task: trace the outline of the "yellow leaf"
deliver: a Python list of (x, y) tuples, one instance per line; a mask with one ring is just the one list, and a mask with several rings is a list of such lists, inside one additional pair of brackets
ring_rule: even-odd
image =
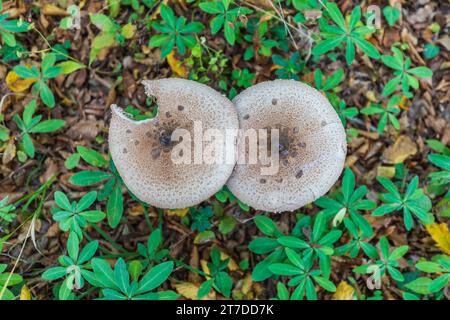
[(18, 74), (13, 71), (11, 71), (7, 74), (6, 79), (6, 83), (9, 89), (14, 92), (18, 93), (19, 92), (23, 92), (29, 88), (37, 79), (33, 78), (25, 79), (20, 78)]
[(437, 248), (438, 246), (444, 253), (449, 254), (450, 254), (450, 234), (447, 226), (445, 222), (440, 224), (436, 223), (431, 223), (433, 224), (426, 225), (426, 228), (429, 233), (437, 244)]
[(3, 153), (3, 157), (2, 160), (3, 164), (7, 164), (11, 161), (13, 160), (16, 155), (16, 147), (14, 142), (14, 138), (13, 138), (9, 140)]
[[(177, 292), (187, 299), (196, 300), (198, 300), (198, 294), (199, 286), (188, 282), (180, 282), (182, 283), (174, 284), (173, 286)], [(214, 290), (211, 290), (209, 294), (206, 296), (201, 299), (203, 300), (210, 300), (215, 299), (215, 294)]]
[(354, 293), (354, 289), (345, 281), (341, 281), (332, 297), (332, 300), (355, 300)]
[(239, 270), (239, 266), (238, 265), (233, 259), (229, 257), (229, 255), (223, 252), (220, 252), (221, 256), (221, 259), (224, 260), (228, 258), (230, 258), (230, 260), (227, 266), (230, 271), (234, 271)]
[(22, 286), (20, 294), (20, 300), (31, 300), (31, 294), (29, 288), (25, 285), (23, 286)]
[[(205, 260), (200, 260), (200, 264), (203, 272), (207, 274), (210, 274), (210, 271), (207, 264), (208, 262)], [(211, 278), (209, 276), (205, 276), (205, 277), (207, 280)]]
[(174, 57), (174, 53), (172, 50), (167, 57), (167, 59), (168, 63), (172, 71), (173, 72), (177, 75), (183, 78), (187, 78), (188, 73), (186, 69), (181, 62)]
[(415, 142), (411, 140), (408, 136), (402, 135), (397, 138), (394, 144), (387, 148), (383, 153), (383, 157), (386, 163), (393, 164), (403, 163), (407, 158), (417, 153), (417, 146)]
[(183, 208), (185, 209), (170, 209), (165, 211), (166, 214), (170, 216), (174, 216), (183, 217), (187, 214), (189, 210), (188, 208)]

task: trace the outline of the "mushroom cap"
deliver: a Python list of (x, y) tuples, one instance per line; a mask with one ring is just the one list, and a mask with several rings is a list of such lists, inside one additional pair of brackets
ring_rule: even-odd
[[(195, 205), (207, 199), (221, 189), (231, 174), (235, 163), (218, 163), (209, 164), (192, 162), (188, 164), (172, 162), (173, 142), (169, 139), (175, 129), (186, 129), (194, 142), (194, 121), (201, 121), (204, 131), (211, 128), (216, 129), (223, 133), (227, 129), (237, 130), (239, 126), (237, 114), (231, 101), (210, 87), (190, 80), (171, 78), (149, 81), (143, 80), (147, 95), (155, 97), (158, 104), (158, 113), (155, 118), (138, 121), (134, 121), (128, 118), (121, 108), (111, 105), (112, 115), (109, 131), (109, 145), (112, 158), (117, 169), (124, 182), (131, 192), (141, 200), (154, 206), (167, 209), (178, 208), (183, 208)], [(192, 150), (192, 160), (195, 155)], [(203, 148), (207, 147), (204, 141)], [(234, 142), (233, 148), (237, 147)]]
[[(346, 135), (342, 124), (337, 114), (327, 99), (317, 90), (303, 83), (292, 80), (277, 80), (260, 83), (247, 89), (234, 98), (233, 102), (238, 112), (241, 130), (252, 129), (279, 128), (280, 144), (284, 149), (279, 155), (279, 171), (274, 175), (262, 175), (260, 170), (262, 166), (260, 160), (255, 164), (237, 164), (227, 184), (231, 192), (242, 201), (256, 209), (272, 212), (290, 211), (295, 210), (315, 200), (326, 193), (338, 179), (343, 169), (346, 155)], [(238, 151), (243, 150), (248, 156), (248, 149), (243, 149), (244, 140), (241, 135), (238, 141)]]

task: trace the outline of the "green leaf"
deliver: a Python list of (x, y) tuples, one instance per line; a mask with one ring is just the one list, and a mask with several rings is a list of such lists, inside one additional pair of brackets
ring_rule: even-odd
[(340, 36), (336, 37), (335, 37), (324, 40), (319, 43), (314, 47), (312, 51), (313, 55), (320, 55), (324, 54), (333, 49), (343, 42), (345, 38), (346, 37)]
[(33, 66), (34, 67), (28, 68), (27, 67), (20, 65), (19, 65), (13, 68), (13, 70), (22, 78), (26, 78), (24, 79), (31, 78), (39, 78), (40, 76), (40, 74), (37, 68)]
[(108, 200), (107, 205), (107, 213), (108, 221), (109, 225), (113, 228), (117, 227), (120, 222), (121, 219), (123, 214), (123, 197), (121, 188), (122, 184), (121, 183), (117, 183), (112, 192)]
[(54, 195), (55, 201), (58, 206), (63, 209), (70, 212), (72, 211), (72, 207), (70, 202), (66, 195), (63, 193), (59, 191), (56, 191)]
[(77, 264), (82, 264), (88, 261), (94, 256), (96, 251), (97, 251), (99, 243), (97, 242), (99, 241), (93, 241), (84, 247), (80, 254), (77, 262), (79, 263)]
[(97, 167), (108, 167), (109, 163), (103, 156), (103, 155), (96, 151), (92, 149), (84, 147), (85, 146), (77, 146), (77, 151), (80, 155), (82, 159), (91, 165)]
[(319, 276), (315, 276), (314, 279), (321, 287), (330, 292), (335, 292), (336, 290), (336, 286), (329, 280)]
[(424, 78), (428, 77), (432, 77), (433, 73), (432, 74), (432, 70), (427, 67), (421, 66), (423, 67), (418, 67), (410, 69), (407, 70), (407, 72), (416, 76)]
[(43, 121), (39, 123), (30, 129), (29, 132), (36, 133), (46, 133), (56, 131), (63, 127), (65, 124), (65, 120), (55, 119), (53, 120), (49, 120)]
[(169, 276), (173, 269), (174, 263), (171, 261), (165, 262), (157, 265), (152, 268), (142, 279), (139, 283), (139, 288), (137, 291), (138, 294), (150, 291), (162, 284)]
[(300, 269), (290, 264), (282, 263), (275, 263), (268, 266), (268, 267), (270, 271), (277, 275), (287, 276), (291, 276), (298, 275), (304, 273)]
[(100, 171), (82, 171), (73, 175), (69, 180), (70, 183), (79, 186), (87, 186), (101, 182), (105, 180), (113, 177), (112, 173)]
[(53, 268), (47, 269), (42, 275), (42, 277), (44, 280), (51, 281), (59, 279), (65, 276), (66, 274), (66, 268), (62, 267), (55, 267)]
[[(45, 105), (51, 108), (53, 108), (55, 105), (55, 101), (54, 96), (51, 90), (46, 83), (42, 82), (41, 85), (40, 96)], [(64, 125), (64, 121), (62, 120), (53, 120), (56, 121), (61, 121)]]
[(393, 7), (389, 6), (387, 6), (383, 8), (383, 13), (385, 17), (388, 22), (389, 26), (394, 26), (397, 20), (400, 18), (401, 12), (398, 8)]
[(291, 236), (282, 236), (277, 239), (278, 243), (284, 246), (289, 248), (300, 249), (305, 249), (310, 247), (308, 243), (298, 238)]
[(326, 4), (326, 9), (330, 16), (333, 21), (343, 30), (347, 30), (344, 17), (343, 16), (341, 12), (336, 3), (330, 2)]
[(422, 294), (429, 294), (430, 292), (429, 287), (431, 283), (432, 279), (424, 277), (420, 277), (406, 284), (405, 287), (410, 290), (417, 293)]
[(71, 232), (68, 239), (67, 246), (68, 253), (70, 257), (73, 261), (77, 261), (79, 252), (79, 240), (77, 235), (73, 232)]
[(59, 67), (61, 71), (61, 73), (65, 74), (69, 74), (86, 67), (85, 65), (74, 61), (69, 61), (71, 60), (67, 61), (64, 61), (58, 64), (57, 67)]
[(249, 250), (257, 254), (264, 254), (272, 251), (279, 247), (279, 243), (274, 239), (265, 237), (260, 237), (251, 241), (249, 245), (248, 246)]
[(231, 294), (232, 284), (233, 284), (232, 279), (226, 272), (221, 271), (214, 279), (214, 283), (220, 293), (227, 298), (229, 298)]
[(263, 215), (259, 215), (254, 218), (254, 221), (259, 230), (263, 233), (269, 236), (271, 236), (275, 235), (278, 231), (276, 224), (268, 217)]

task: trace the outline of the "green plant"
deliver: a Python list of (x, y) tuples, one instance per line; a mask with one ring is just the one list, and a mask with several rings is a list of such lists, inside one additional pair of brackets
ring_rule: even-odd
[(207, 264), (209, 271), (208, 279), (201, 284), (198, 291), (198, 298), (201, 298), (209, 294), (212, 288), (213, 288), (227, 298), (229, 298), (231, 294), (231, 290), (233, 285), (232, 279), (225, 270), (230, 262), (230, 258), (223, 259), (222, 261), (220, 252), (217, 247), (212, 247), (210, 254), (211, 262), (208, 262)]
[(14, 71), (21, 77), (25, 79), (35, 79), (37, 80), (33, 86), (33, 90), (34, 94), (39, 95), (45, 105), (51, 108), (55, 107), (55, 99), (53, 93), (47, 84), (48, 80), (57, 76), (61, 74), (62, 70), (59, 66), (55, 66), (56, 59), (56, 55), (53, 53), (48, 53), (44, 55), (42, 61), (40, 71), (36, 66), (32, 66), (31, 68), (21, 65), (14, 67)]
[(7, 264), (0, 264), (0, 301), (3, 300), (13, 300), (15, 296), (8, 288), (9, 287), (17, 285), (23, 282), (23, 278), (19, 275), (14, 273), (11, 274), (10, 272), (5, 272), (7, 268)]
[(347, 107), (346, 103), (344, 100), (338, 99), (337, 100), (333, 100), (331, 101), (333, 106), (337, 113), (344, 127), (346, 127), (347, 121), (347, 119), (351, 119), (358, 115), (359, 111), (356, 107)]
[(68, 256), (64, 255), (59, 257), (60, 266), (51, 268), (45, 271), (42, 275), (43, 280), (52, 281), (65, 278), (60, 287), (58, 293), (58, 298), (61, 300), (73, 299), (74, 297), (73, 291), (82, 289), (84, 287), (85, 283), (89, 276), (88, 270), (92, 266), (90, 261), (97, 251), (98, 245), (98, 241), (93, 241), (88, 244), (80, 251), (80, 240), (76, 233), (72, 232), (68, 236), (67, 246)]
[[(207, 2), (203, 2), (199, 4), (200, 8), (207, 13), (216, 15), (210, 22), (211, 33), (214, 35), (223, 28), (224, 32), (225, 38), (230, 45), (234, 45), (239, 29), (242, 25), (242, 22), (238, 20), (239, 16), (248, 14), (252, 13), (252, 10), (247, 8), (241, 7), (235, 7), (233, 0), (218, 0), (220, 1)], [(231, 8), (230, 5), (233, 5)]]
[[(15, 47), (17, 43), (13, 33), (21, 33), (26, 32), (32, 28), (30, 24), (21, 20), (14, 19), (12, 20), (8, 19), (9, 13), (0, 14), (0, 36), (3, 43), (10, 47)], [(3, 9), (2, 0), (0, 2), (0, 13)]]
[(395, 280), (398, 282), (404, 282), (404, 277), (401, 272), (397, 269), (399, 266), (398, 260), (404, 256), (408, 252), (409, 247), (405, 245), (404, 246), (396, 247), (392, 250), (390, 250), (389, 242), (385, 236), (382, 236), (379, 241), (379, 248), (378, 259), (372, 263), (362, 265), (355, 268), (352, 270), (356, 273), (361, 273), (363, 274), (372, 273), (375, 281), (380, 281), (382, 276), (386, 274), (386, 272)]
[(325, 22), (320, 23), (321, 35), (325, 39), (321, 41), (313, 48), (312, 53), (315, 55), (322, 55), (344, 43), (346, 44), (346, 55), (345, 55), (347, 64), (351, 64), (355, 57), (355, 46), (359, 48), (370, 57), (374, 59), (378, 59), (381, 56), (375, 46), (364, 38), (375, 31), (374, 27), (362, 26), (356, 27), (360, 24), (361, 14), (361, 6), (356, 6), (351, 13), (350, 18), (347, 22), (336, 4), (331, 2), (326, 4), (326, 11), (335, 24), (336, 25), (330, 25)]
[(236, 201), (240, 208), (243, 210), (248, 212), (250, 209), (250, 207), (241, 201), (233, 195), (226, 185), (220, 191), (215, 194), (216, 199), (221, 203), (225, 203), (228, 201), (232, 203), (232, 202)]
[[(106, 213), (109, 225), (114, 228), (119, 224), (123, 214), (123, 198), (122, 191), (123, 183), (112, 161), (110, 161), (108, 169), (104, 170), (86, 170), (75, 173), (69, 180), (70, 183), (80, 186), (89, 186), (96, 185), (103, 182), (102, 189), (98, 192), (98, 200), (102, 201), (107, 199), (107, 211)], [(102, 166), (101, 161), (98, 166)]]
[(326, 196), (322, 197), (315, 201), (316, 205), (324, 209), (324, 214), (328, 216), (333, 216), (333, 225), (337, 225), (346, 219), (351, 219), (354, 224), (362, 231), (362, 236), (371, 237), (373, 233), (371, 225), (359, 212), (361, 210), (372, 210), (377, 206), (372, 200), (363, 199), (367, 192), (367, 186), (361, 186), (355, 189), (355, 176), (351, 169), (347, 168), (344, 173), (341, 190), (332, 197)]
[(259, 20), (255, 18), (251, 18), (247, 24), (247, 28), (248, 33), (243, 36), (244, 40), (250, 44), (247, 48), (244, 53), (244, 60), (249, 60), (258, 55), (268, 57), (272, 55), (272, 48), (276, 47), (279, 45), (278, 41), (266, 37), (267, 32), (268, 34), (269, 23), (270, 22), (266, 21), (259, 22)]
[(416, 264), (416, 268), (421, 271), (427, 273), (433, 274), (437, 276), (437, 277), (433, 279), (428, 277), (420, 277), (412, 281), (405, 285), (405, 287), (417, 293), (422, 294), (440, 294), (440, 290), (443, 294), (444, 289), (449, 285), (450, 281), (450, 257), (446, 255), (439, 255), (435, 257), (434, 256), (433, 261), (420, 261)]
[(239, 70), (235, 69), (234, 69), (231, 76), (233, 81), (236, 83), (237, 87), (243, 88), (247, 88), (251, 86), (252, 86), (254, 79), (256, 75), (255, 73), (250, 73), (248, 69)]
[(161, 5), (160, 13), (164, 23), (156, 23), (151, 26), (161, 34), (154, 35), (150, 38), (149, 45), (153, 47), (162, 47), (161, 52), (161, 58), (165, 57), (176, 47), (178, 51), (181, 55), (184, 55), (186, 51), (186, 47), (191, 49), (196, 45), (197, 41), (193, 34), (201, 32), (205, 27), (199, 22), (193, 22), (186, 24), (186, 17), (180, 17), (176, 18), (173, 11), (169, 6)]
[(139, 266), (139, 263), (130, 263), (127, 268), (125, 261), (121, 258), (118, 259), (113, 270), (106, 259), (94, 258), (92, 261), (93, 272), (88, 280), (91, 284), (101, 288), (102, 300), (170, 300), (177, 299), (179, 295), (173, 291), (163, 291), (151, 292), (167, 280), (173, 269), (174, 263), (170, 261), (161, 263), (152, 267), (143, 275), (143, 268)]
[(335, 255), (341, 255), (348, 254), (352, 258), (357, 257), (361, 248), (368, 257), (373, 259), (377, 258), (378, 254), (375, 247), (369, 243), (369, 237), (363, 234), (358, 228), (352, 220), (348, 219), (344, 219), (344, 224), (349, 233), (351, 237), (349, 242), (335, 249)]
[(81, 241), (83, 237), (82, 228), (84, 228), (90, 223), (96, 223), (104, 219), (106, 215), (102, 211), (96, 210), (87, 210), (95, 201), (97, 197), (97, 191), (92, 191), (83, 196), (78, 202), (74, 201), (71, 203), (65, 194), (59, 191), (54, 193), (55, 202), (59, 208), (53, 208), (52, 212), (54, 220), (59, 222), (59, 226), (61, 230), (66, 232), (69, 231), (75, 233)]
[(211, 207), (207, 206), (208, 207), (197, 208), (193, 207), (189, 208), (189, 211), (192, 217), (191, 229), (195, 231), (196, 229), (200, 232), (202, 232), (206, 230), (211, 228), (212, 226), (211, 222), (209, 220), (213, 215), (213, 211)]
[(278, 55), (273, 55), (272, 58), (273, 63), (280, 67), (274, 72), (279, 78), (284, 79), (290, 79), (299, 80), (298, 74), (303, 70), (304, 66), (304, 62), (300, 62), (300, 55), (298, 52), (294, 52), (288, 59), (284, 59)]
[(0, 225), (3, 223), (9, 224), (10, 223), (16, 218), (16, 214), (14, 213), (15, 207), (13, 204), (8, 204), (8, 195), (1, 200), (0, 201)]
[(418, 188), (419, 180), (418, 176), (415, 176), (407, 186), (404, 194), (402, 195), (392, 181), (384, 177), (379, 176), (377, 179), (388, 192), (380, 195), (381, 202), (385, 203), (373, 211), (372, 216), (382, 216), (389, 213), (403, 210), (403, 215), (404, 223), (407, 230), (411, 230), (414, 224), (412, 213), (424, 224), (429, 224), (434, 221), (434, 217), (429, 211), (432, 206), (431, 200), (424, 193), (423, 189)]
[(331, 272), (330, 258), (334, 252), (333, 245), (340, 237), (342, 233), (340, 230), (327, 230), (326, 218), (322, 212), (315, 215), (314, 224), (311, 226), (312, 221), (310, 217), (305, 217), (299, 220), (291, 232), (291, 234), (287, 236), (280, 232), (275, 224), (270, 218), (263, 216), (256, 216), (255, 223), (259, 230), (269, 237), (259, 237), (252, 240), (249, 245), (249, 250), (257, 254), (265, 254), (270, 253), (267, 257), (255, 266), (252, 276), (254, 281), (262, 281), (272, 276), (273, 274), (270, 269), (270, 265), (284, 261), (286, 257), (284, 249), (289, 248), (300, 252), (306, 256), (311, 256), (312, 260), (318, 259), (321, 273), (327, 278)]
[(377, 128), (377, 133), (382, 134), (385, 129), (388, 122), (389, 121), (396, 130), (400, 130), (400, 124), (396, 116), (396, 115), (400, 113), (400, 109), (395, 106), (401, 101), (401, 96), (395, 94), (389, 101), (386, 107), (385, 107), (380, 104), (371, 103), (371, 105), (362, 109), (360, 113), (367, 115), (380, 115)]
[(80, 159), (82, 159), (89, 164), (93, 166), (98, 167), (107, 168), (109, 164), (108, 160), (106, 160), (104, 156), (98, 152), (90, 148), (89, 148), (80, 145), (76, 147), (77, 152), (68, 157), (65, 162), (66, 169), (72, 169), (76, 167), (79, 163)]
[(381, 59), (384, 64), (390, 68), (395, 70), (394, 75), (395, 77), (387, 82), (383, 89), (382, 94), (384, 96), (388, 96), (396, 90), (399, 84), (401, 84), (402, 92), (406, 97), (411, 98), (412, 94), (409, 90), (411, 86), (414, 89), (418, 89), (419, 83), (417, 77), (422, 78), (431, 77), (433, 74), (431, 70), (427, 67), (423, 66), (411, 68), (411, 60), (408, 56), (405, 60), (403, 53), (399, 48), (392, 47), (393, 56), (386, 55), (382, 55)]
[(146, 266), (153, 262), (160, 262), (169, 255), (169, 250), (164, 248), (165, 249), (160, 249), (162, 242), (162, 230), (159, 228), (153, 231), (148, 238), (147, 243), (147, 247), (140, 243), (138, 245), (138, 251), (142, 256), (146, 258), (146, 263), (143, 265)]
[(394, 26), (397, 21), (400, 17), (401, 15), (401, 11), (397, 8), (389, 6), (385, 6), (383, 9), (383, 14), (388, 22), (389, 26)]
[(435, 166), (444, 170), (441, 171), (433, 172), (428, 175), (428, 178), (430, 178), (431, 182), (427, 189), (433, 193), (439, 195), (445, 193), (444, 199), (447, 203), (450, 199), (450, 191), (448, 187), (450, 186), (450, 148), (446, 147), (443, 143), (437, 140), (430, 139), (426, 141), (428, 146), (437, 153), (430, 153), (428, 156), (428, 160)]
[(123, 26), (121, 26), (112, 19), (105, 15), (100, 13), (95, 14), (90, 14), (90, 20), (95, 26), (101, 30), (100, 34), (99, 34), (92, 40), (91, 49), (89, 55), (89, 66), (93, 62), (99, 53), (102, 49), (114, 46), (118, 44), (123, 44), (126, 39), (131, 39), (134, 35), (136, 28), (133, 24), (129, 23)]
[(305, 293), (308, 300), (317, 300), (316, 286), (315, 283), (326, 290), (332, 292), (336, 291), (335, 285), (325, 277), (321, 277), (321, 271), (313, 268), (313, 263), (314, 261), (312, 255), (307, 253), (302, 256), (290, 248), (284, 248), (287, 257), (287, 261), (283, 263), (276, 263), (272, 264), (268, 267), (270, 271), (279, 276), (293, 276), (288, 282), (288, 286), (296, 286), (291, 298), (292, 299), (303, 299)]
[(21, 133), (19, 138), (24, 151), (31, 158), (33, 158), (35, 154), (35, 147), (32, 139), (30, 134), (41, 133), (47, 133), (57, 131), (65, 125), (65, 121), (60, 119), (46, 120), (42, 121), (42, 115), (34, 116), (37, 108), (37, 101), (34, 99), (29, 102), (25, 107), (22, 118), (17, 114), (13, 115), (13, 120), (17, 125)]

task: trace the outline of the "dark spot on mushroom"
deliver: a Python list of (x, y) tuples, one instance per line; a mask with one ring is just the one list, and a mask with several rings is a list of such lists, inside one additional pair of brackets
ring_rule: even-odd
[(168, 110), (165, 114), (167, 118), (170, 118), (171, 116), (171, 114)]
[(248, 114), (243, 117), (244, 120), (248, 120), (250, 116)]
[(260, 182), (261, 184), (265, 184), (267, 181), (267, 180), (263, 178), (259, 180), (261, 181)]
[(289, 165), (289, 161), (286, 159), (285, 158), (282, 162), (282, 163), (284, 166), (288, 166)]
[(148, 131), (145, 133), (146, 137), (150, 138), (151, 137), (151, 133), (152, 132)]
[(179, 104), (178, 109), (179, 111), (183, 111), (184, 110), (184, 106), (180, 105)]
[(304, 172), (300, 169), (296, 174), (295, 177), (298, 179), (302, 177), (303, 173)]
[(298, 133), (299, 132), (299, 128), (298, 127), (294, 127), (293, 131), (294, 133)]
[(167, 130), (163, 130), (162, 132), (161, 130), (159, 141), (162, 146), (169, 146), (171, 143), (171, 138), (172, 132), (171, 132)]
[(137, 146), (140, 142), (137, 140), (135, 140), (134, 142), (134, 146), (135, 144)]
[(304, 148), (306, 147), (306, 143), (302, 142), (301, 141), (298, 145), (299, 147)]
[(124, 155), (125, 154), (127, 153), (127, 149), (125, 147), (123, 150)]
[(283, 178), (280, 178), (275, 180), (277, 183), (282, 183), (283, 182)]
[(327, 125), (326, 121), (322, 121), (321, 124), (322, 127)]
[(179, 156), (182, 157), (184, 152), (182, 148), (179, 152)]
[(277, 103), (277, 99), (273, 98), (275, 99), (272, 99), (272, 105), (276, 105)]
[(154, 159), (154, 160), (158, 158), (159, 157), (161, 153), (161, 149), (160, 148), (156, 148), (152, 150), (151, 153), (152, 159)]
[(130, 128), (129, 130), (128, 128), (126, 131), (127, 134), (130, 134), (131, 132)]

